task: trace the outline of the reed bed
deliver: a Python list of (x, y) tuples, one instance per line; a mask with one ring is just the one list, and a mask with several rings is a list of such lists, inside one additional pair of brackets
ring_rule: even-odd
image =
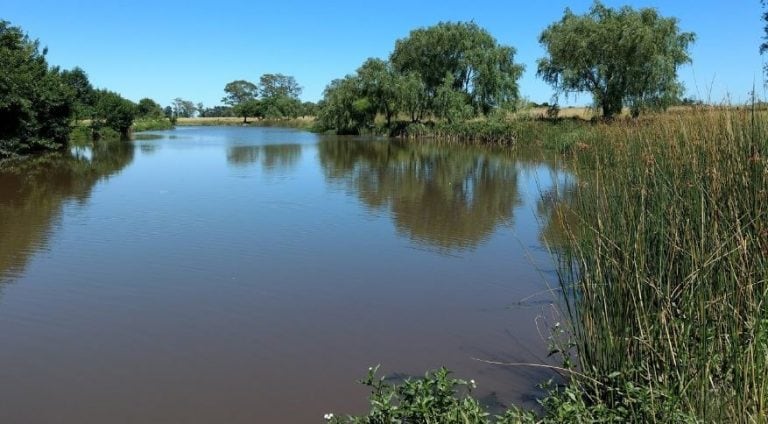
[(560, 280), (569, 327), (569, 341), (577, 362), (572, 381), (591, 410), (615, 411), (625, 420), (639, 422), (768, 422), (768, 177), (768, 116), (751, 109), (700, 109), (689, 113), (661, 115), (637, 121), (597, 125), (575, 144), (582, 146), (574, 155), (579, 183), (570, 192), (570, 207), (559, 214), (568, 236), (561, 248), (562, 267)]

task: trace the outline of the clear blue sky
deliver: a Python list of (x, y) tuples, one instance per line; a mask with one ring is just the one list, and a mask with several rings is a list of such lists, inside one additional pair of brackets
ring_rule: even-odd
[[(527, 70), (520, 82), (521, 94), (536, 102), (549, 101), (553, 90), (535, 77), (535, 61), (544, 54), (537, 40), (542, 29), (560, 18), (566, 5), (579, 14), (587, 10), (592, 0), (560, 1), (442, 1), (392, 0), (384, 2), (338, 1), (190, 1), (129, 1), (4, 0), (0, 12), (0, 19), (10, 20), (49, 47), (48, 62), (66, 68), (82, 66), (95, 86), (112, 89), (133, 100), (148, 96), (165, 105), (177, 96), (210, 106), (220, 103), (225, 83), (237, 79), (256, 81), (262, 73), (282, 73), (295, 76), (304, 89), (303, 100), (318, 101), (327, 82), (354, 71), (367, 57), (387, 57), (396, 39), (405, 37), (411, 29), (449, 20), (473, 20), (490, 31), (500, 43), (514, 46), (517, 50), (516, 62), (525, 64)], [(715, 102), (729, 97), (733, 103), (746, 101), (754, 83), (760, 88), (759, 95), (763, 95), (762, 59), (757, 51), (763, 35), (760, 0), (682, 0), (612, 1), (603, 2), (611, 6), (656, 7), (666, 16), (678, 17), (683, 30), (696, 32), (698, 39), (692, 50), (693, 64), (679, 71), (689, 95)], [(573, 104), (589, 104), (590, 97), (585, 94), (569, 101)]]

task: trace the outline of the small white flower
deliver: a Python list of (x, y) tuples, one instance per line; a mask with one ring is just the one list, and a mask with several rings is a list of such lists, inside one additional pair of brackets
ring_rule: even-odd
[(471, 387), (474, 389), (476, 389), (476, 383), (474, 379), (471, 379), (470, 382)]
[(327, 421), (331, 421), (329, 420), (333, 419), (334, 415), (333, 413), (326, 413), (325, 415), (324, 413), (324, 419)]

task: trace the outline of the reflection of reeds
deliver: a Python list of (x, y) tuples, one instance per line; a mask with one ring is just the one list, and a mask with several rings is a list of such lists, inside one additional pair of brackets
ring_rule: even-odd
[(580, 382), (590, 401), (633, 410), (639, 420), (663, 420), (669, 407), (707, 422), (762, 422), (768, 414), (768, 129), (766, 116), (755, 111), (730, 109), (712, 110), (703, 109), (683, 114), (670, 114), (639, 121), (597, 126), (582, 151), (576, 154), (579, 181), (570, 211), (575, 214), (559, 221), (566, 227), (566, 265), (560, 274), (582, 371), (597, 380), (620, 375), (620, 383), (611, 387), (643, 387), (647, 395), (641, 404), (627, 402), (628, 390), (610, 390), (586, 380)]

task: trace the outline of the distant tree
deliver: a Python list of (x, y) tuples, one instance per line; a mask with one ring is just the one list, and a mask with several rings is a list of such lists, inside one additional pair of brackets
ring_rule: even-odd
[(393, 117), (400, 111), (400, 102), (398, 96), (398, 87), (399, 79), (390, 62), (375, 58), (370, 58), (356, 71), (361, 84), (362, 95), (371, 101), (378, 112), (384, 115), (387, 125), (389, 126)]
[(408, 37), (397, 41), (390, 59), (396, 71), (402, 74), (416, 74), (421, 77), (430, 108), (439, 88), (443, 85), (447, 73), (452, 74), (453, 88), (457, 91), (463, 91), (471, 103), (479, 112), (488, 113), (492, 109), (515, 101), (518, 96), (517, 80), (521, 77), (524, 67), (514, 62), (515, 48), (508, 46), (500, 45), (490, 33), (473, 22), (442, 22), (434, 26), (413, 30)]
[(200, 117), (204, 116), (202, 115), (205, 109), (205, 108), (202, 102), (198, 102), (196, 105), (196, 111), (199, 117)]
[(302, 103), (299, 99), (282, 95), (278, 96), (266, 97), (261, 100), (261, 110), (264, 118), (277, 119), (289, 117), (294, 118), (300, 115)]
[(144, 118), (162, 118), (164, 114), (163, 108), (156, 102), (149, 98), (144, 98), (139, 101), (137, 108), (137, 117)]
[(175, 98), (173, 102), (173, 109), (175, 117), (188, 118), (193, 117), (196, 111), (196, 107), (194, 102), (182, 99), (183, 98)]
[(246, 80), (237, 80), (226, 84), (224, 90), (226, 95), (222, 100), (222, 102), (233, 107), (244, 102), (256, 99), (259, 93), (258, 86)]
[(164, 111), (164, 115), (165, 117), (170, 119), (174, 117), (173, 110), (174, 109), (170, 106), (166, 106), (163, 111)]
[(318, 106), (317, 104), (313, 102), (307, 101), (308, 102), (303, 102), (301, 106), (301, 111), (300, 115), (303, 117), (312, 116), (316, 116), (318, 112)]
[(33, 41), (18, 27), (11, 26), (9, 22), (0, 20), (0, 157), (9, 154), (61, 147), (66, 145), (70, 129), (69, 125), (73, 110), (75, 93), (59, 72), (58, 68), (49, 68), (45, 58), (46, 49), (40, 51), (38, 41)]
[(80, 67), (76, 67), (71, 70), (65, 70), (61, 72), (62, 79), (71, 89), (74, 94), (74, 101), (73, 116), (75, 120), (86, 118), (92, 115), (94, 99), (93, 98), (94, 89), (89, 81), (87, 74)]
[(592, 94), (595, 104), (602, 109), (603, 117), (610, 118), (620, 113), (624, 105), (630, 105), (634, 116), (647, 107), (664, 108), (678, 98), (682, 91), (682, 87), (677, 78), (677, 68), (683, 64), (692, 62), (687, 49), (695, 41), (695, 34), (688, 32), (680, 32), (677, 19), (661, 17), (656, 9), (646, 8), (636, 10), (627, 6), (617, 9), (607, 7), (597, 0), (585, 15), (577, 15), (566, 8), (563, 18), (545, 29), (539, 40), (549, 55), (538, 61), (538, 75), (559, 93), (588, 92)]
[(125, 99), (118, 94), (114, 92), (106, 90), (96, 90), (94, 93), (94, 115), (92, 121), (92, 126), (96, 134), (103, 125), (119, 133), (122, 137), (127, 138), (134, 120), (137, 114), (137, 106), (129, 100)]
[(227, 84), (224, 89), (226, 95), (221, 101), (232, 107), (234, 112), (239, 116), (243, 117), (243, 123), (246, 123), (249, 115), (254, 117), (255, 105), (251, 102), (255, 101), (259, 93), (259, 90), (257, 85), (245, 80), (236, 80)]
[(234, 116), (233, 108), (229, 106), (213, 106), (215, 107), (206, 108), (201, 112), (199, 111), (200, 116), (205, 117), (229, 117)]
[(236, 105), (232, 108), (232, 112), (237, 116), (243, 117), (243, 124), (247, 123), (247, 117), (262, 117), (263, 115), (261, 102), (256, 99), (252, 99), (243, 102)]
[(281, 74), (265, 74), (260, 77), (260, 92), (262, 99), (276, 97), (286, 97), (298, 99), (302, 92), (302, 88), (296, 81), (294, 77)]

